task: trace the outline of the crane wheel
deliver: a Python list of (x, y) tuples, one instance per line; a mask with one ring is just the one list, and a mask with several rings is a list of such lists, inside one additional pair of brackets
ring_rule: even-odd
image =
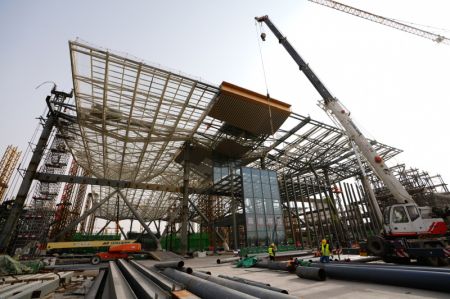
[[(433, 267), (438, 267), (440, 263), (439, 264), (440, 258), (438, 257), (435, 256), (431, 257), (425, 257), (423, 258), (426, 265)], [(424, 248), (433, 248), (437, 246), (433, 246), (430, 244), (426, 244), (425, 243)]]
[(370, 252), (375, 255), (378, 256), (383, 256), (386, 254), (386, 250), (384, 242), (382, 237), (377, 236), (372, 236), (368, 238), (367, 243), (367, 247), (369, 251)]
[(438, 261), (439, 266), (448, 266), (450, 263), (449, 258), (445, 257), (440, 257), (439, 256)]

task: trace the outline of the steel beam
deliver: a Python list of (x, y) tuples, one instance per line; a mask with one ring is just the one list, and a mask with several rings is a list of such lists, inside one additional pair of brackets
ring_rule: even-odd
[(171, 294), (162, 288), (142, 273), (132, 265), (127, 262), (119, 259), (117, 263), (127, 281), (130, 285), (136, 295), (141, 299), (150, 299), (154, 298), (163, 299), (167, 299), (172, 298)]
[(64, 229), (51, 239), (48, 241), (53, 242), (56, 240), (61, 236), (63, 236), (66, 232), (70, 231), (76, 227), (79, 223), (85, 219), (91, 214), (95, 212), (98, 208), (109, 200), (113, 195), (117, 193), (118, 190), (114, 190), (114, 191), (110, 193), (110, 194), (100, 201), (92, 206), (92, 207), (81, 216), (77, 219), (72, 222)]
[(215, 283), (211, 282), (205, 280), (171, 268), (166, 268), (162, 273), (168, 277), (176, 281), (185, 285), (187, 290), (202, 298), (209, 299), (225, 298), (230, 299), (251, 299), (258, 298), (220, 285)]
[(155, 240), (157, 248), (157, 250), (162, 250), (161, 244), (159, 239), (155, 236), (149, 227), (145, 222), (144, 220), (134, 207), (128, 200), (124, 195), (121, 190), (117, 190), (119, 195), (128, 207), (132, 213), (135, 217), (140, 223), (142, 225), (149, 235), (149, 236)]
[(121, 299), (123, 298), (132, 299), (136, 299), (138, 298), (132, 289), (123, 275), (114, 261), (109, 261), (109, 272), (107, 278), (107, 282), (101, 298)]
[[(144, 183), (127, 181), (121, 180), (114, 180), (103, 178), (84, 177), (67, 175), (57, 174), (41, 173), (39, 172), (34, 175), (34, 179), (44, 182), (52, 183), (61, 182), (83, 184), (95, 185), (102, 186), (108, 186), (121, 189), (127, 188), (134, 189), (139, 189), (159, 191), (182, 193), (182, 187), (165, 185)], [(195, 190), (191, 190), (189, 191), (195, 192)]]

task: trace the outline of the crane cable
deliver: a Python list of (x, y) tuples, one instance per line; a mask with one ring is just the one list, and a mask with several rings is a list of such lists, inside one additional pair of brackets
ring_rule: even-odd
[(264, 41), (266, 35), (263, 31), (261, 22), (260, 24), (259, 22), (260, 28), (259, 33), (258, 30), (258, 23), (256, 20), (255, 23), (255, 27), (257, 38), (260, 56), (264, 80), (266, 89), (266, 93), (268, 105), (269, 115), (270, 125), (271, 135), (275, 134), (274, 130), (272, 116), (270, 101), (270, 97), (267, 79), (265, 68), (264, 60), (263, 56), (261, 43), (260, 38)]

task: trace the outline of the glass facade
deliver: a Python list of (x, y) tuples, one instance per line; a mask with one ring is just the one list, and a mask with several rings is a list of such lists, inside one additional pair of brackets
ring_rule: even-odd
[(278, 243), (285, 240), (285, 232), (277, 178), (276, 172), (245, 167), (241, 169), (243, 194), (245, 207), (246, 230), (247, 236), (247, 246), (258, 246), (267, 245), (273, 242)]

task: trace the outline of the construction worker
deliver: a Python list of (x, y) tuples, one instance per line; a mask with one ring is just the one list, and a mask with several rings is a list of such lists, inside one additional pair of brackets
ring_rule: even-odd
[(321, 242), (321, 253), (320, 262), (323, 263), (329, 263), (330, 259), (330, 247), (328, 241), (325, 239), (324, 238)]
[(274, 243), (272, 243), (268, 248), (269, 260), (271, 261), (275, 261), (276, 247)]

